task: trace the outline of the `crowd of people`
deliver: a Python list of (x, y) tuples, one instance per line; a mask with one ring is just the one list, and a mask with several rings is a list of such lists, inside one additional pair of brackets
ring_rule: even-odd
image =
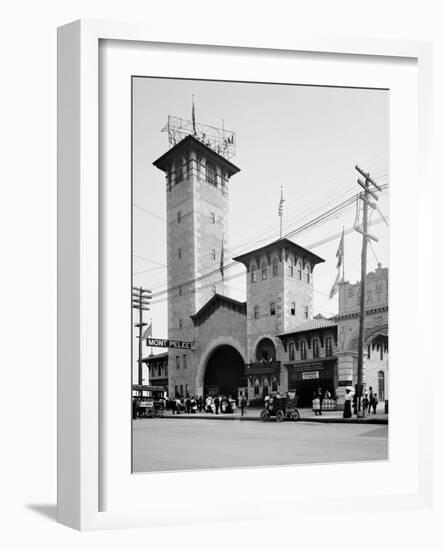
[[(375, 415), (377, 412), (378, 398), (377, 393), (373, 392), (372, 386), (370, 386), (368, 392), (366, 392), (361, 400), (361, 407), (364, 414), (370, 415), (372, 410)], [(343, 416), (345, 418), (351, 418), (352, 414), (357, 415), (359, 406), (357, 391), (352, 395), (349, 387), (346, 391)]]
[(204, 412), (217, 415), (223, 413), (234, 413), (239, 408), (243, 417), (247, 404), (247, 400), (245, 396), (237, 397), (222, 395), (209, 395), (205, 398), (202, 396), (190, 396), (184, 397), (178, 396), (174, 398), (163, 397), (163, 403), (165, 408), (171, 410), (173, 415), (182, 413), (189, 414), (195, 414)]

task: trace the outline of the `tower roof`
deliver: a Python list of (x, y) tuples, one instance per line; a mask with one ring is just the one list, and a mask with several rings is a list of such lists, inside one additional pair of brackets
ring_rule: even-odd
[(257, 258), (261, 255), (266, 254), (270, 255), (273, 251), (278, 250), (280, 256), (284, 254), (285, 259), (290, 251), (298, 258), (303, 258), (310, 261), (314, 265), (324, 262), (325, 260), (315, 254), (286, 238), (281, 238), (269, 244), (233, 258), (233, 260), (243, 263), (247, 268), (251, 260)]
[(165, 153), (155, 161), (154, 160), (153, 165), (163, 171), (167, 171), (171, 163), (178, 154), (187, 154), (191, 149), (204, 154), (210, 159), (223, 167), (228, 173), (229, 177), (239, 172), (240, 169), (224, 157), (217, 153), (212, 149), (191, 135), (188, 135)]

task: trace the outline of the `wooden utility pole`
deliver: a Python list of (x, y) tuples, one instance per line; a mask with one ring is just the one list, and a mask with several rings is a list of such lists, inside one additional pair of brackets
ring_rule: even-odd
[(361, 270), (360, 293), (359, 335), (358, 340), (357, 388), (357, 406), (358, 416), (363, 416), (362, 405), (364, 355), (365, 312), (365, 298), (367, 262), (367, 245), (369, 239), (379, 241), (376, 237), (368, 233), (368, 207), (376, 209), (376, 203), (371, 201), (370, 198), (378, 202), (378, 197), (371, 187), (372, 184), (379, 192), (381, 189), (372, 179), (369, 173), (365, 173), (357, 164), (354, 168), (366, 179), (363, 181), (359, 178), (357, 181), (364, 191), (359, 197), (363, 204), (363, 217), (361, 227), (355, 225), (355, 229), (362, 234)]
[(150, 311), (149, 305), (152, 295), (151, 291), (144, 289), (140, 286), (139, 288), (133, 286), (132, 295), (132, 308), (138, 310), (139, 314), (138, 322), (134, 326), (139, 329), (137, 338), (139, 339), (138, 346), (138, 385), (143, 385), (142, 366), (143, 365), (142, 358), (142, 345), (143, 327), (148, 325), (143, 322), (143, 311)]

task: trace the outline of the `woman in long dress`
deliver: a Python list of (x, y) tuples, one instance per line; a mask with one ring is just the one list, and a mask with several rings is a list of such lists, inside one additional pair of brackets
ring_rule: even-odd
[(343, 418), (352, 418), (351, 401), (352, 399), (350, 389), (346, 389), (345, 399), (344, 403), (344, 407)]

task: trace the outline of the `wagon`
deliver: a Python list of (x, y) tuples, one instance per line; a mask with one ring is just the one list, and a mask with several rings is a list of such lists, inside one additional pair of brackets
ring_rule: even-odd
[(138, 402), (138, 410), (139, 416), (147, 418), (152, 417), (158, 417), (163, 416), (163, 406), (161, 402), (153, 400), (148, 398), (149, 399), (143, 399)]
[(280, 422), (284, 420), (292, 420), (296, 421), (300, 419), (300, 415), (297, 408), (298, 400), (298, 395), (292, 398), (288, 397), (271, 397), (261, 412), (260, 417), (263, 422), (267, 421), (275, 417), (276, 422)]

